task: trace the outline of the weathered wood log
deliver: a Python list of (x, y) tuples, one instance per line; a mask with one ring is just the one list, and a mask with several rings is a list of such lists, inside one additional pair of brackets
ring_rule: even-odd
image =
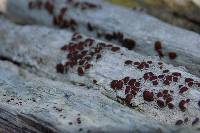
[[(13, 62), (18, 67), (14, 67), (3, 62), (1, 68), (1, 92), (2, 104), (9, 108), (9, 110), (19, 111), (26, 115), (19, 118), (22, 122), (27, 130), (44, 132), (48, 130), (54, 132), (66, 132), (82, 130), (103, 131), (107, 132), (122, 131), (154, 132), (160, 129), (164, 132), (172, 132), (175, 130), (181, 131), (187, 131), (192, 129), (185, 130), (185, 128), (179, 129), (170, 125), (177, 125), (182, 124), (188, 127), (198, 130), (199, 124), (197, 120), (199, 115), (199, 78), (186, 72), (184, 68), (176, 68), (171, 65), (168, 65), (156, 58), (146, 57), (113, 44), (106, 43), (102, 41), (65, 31), (57, 30), (36, 26), (18, 26), (2, 19), (0, 21), (0, 45), (1, 60)], [(78, 125), (79, 119), (74, 127), (67, 124), (80, 116), (76, 114), (81, 114), (84, 127)], [(141, 123), (144, 117), (138, 116), (139, 112), (143, 114), (147, 117), (162, 123), (164, 126), (157, 124), (152, 124), (148, 119)], [(117, 103), (115, 101), (128, 106), (128, 108)], [(82, 60), (89, 60), (82, 64)], [(33, 126), (39, 124), (39, 128)], [(7, 117), (2, 123), (9, 119)], [(78, 55), (82, 52), (83, 56)], [(48, 125), (43, 127), (44, 123)], [(119, 126), (119, 123), (124, 125)], [(14, 101), (12, 96), (14, 94)]]
[(55, 81), (45, 78), (41, 78), (29, 72), (6, 61), (0, 61), (0, 89), (1, 87), (0, 96), (0, 132), (46, 132), (50, 133), (63, 132), (63, 133), (70, 132), (135, 132), (133, 131), (142, 132), (155, 132), (159, 131), (166, 132), (182, 132), (193, 131), (190, 129), (183, 129), (171, 126), (173, 127), (160, 124), (137, 112), (132, 111), (128, 108), (117, 103), (109, 99), (97, 91), (95, 90), (73, 85)]
[[(113, 32), (119, 32), (123, 34), (125, 38), (131, 39), (135, 39), (136, 43), (135, 50), (139, 53), (146, 55), (160, 55), (163, 61), (167, 63), (171, 63), (177, 66), (186, 66), (192, 73), (196, 75), (200, 75), (199, 68), (200, 68), (199, 55), (199, 51), (200, 35), (192, 32), (173, 27), (147, 15), (127, 9), (115, 6), (110, 5), (102, 1), (103, 0), (92, 1), (96, 6), (101, 8), (89, 8), (88, 6), (84, 7), (83, 5), (74, 3), (66, 3), (63, 1), (58, 0), (53, 2), (49, 7), (44, 7), (40, 5), (35, 1), (31, 1), (32, 4), (25, 0), (2, 0), (6, 1), (4, 5), (4, 14), (11, 18), (18, 23), (27, 24), (27, 23), (44, 25), (53, 26), (75, 30), (94, 37), (98, 36), (102, 39), (106, 38), (110, 41), (123, 45), (132, 50), (133, 46), (127, 46), (125, 41), (119, 39), (113, 38)], [(154, 51), (154, 45), (155, 41), (161, 41), (163, 45), (162, 51)], [(171, 60), (168, 55), (170, 52), (174, 52), (178, 55)], [(70, 26), (69, 27), (69, 23), (75, 23)], [(40, 0), (45, 3), (47, 0)], [(64, 7), (67, 7), (67, 11), (64, 10)], [(130, 45), (134, 45), (134, 42), (130, 44)], [(53, 9), (51, 8), (53, 4)]]

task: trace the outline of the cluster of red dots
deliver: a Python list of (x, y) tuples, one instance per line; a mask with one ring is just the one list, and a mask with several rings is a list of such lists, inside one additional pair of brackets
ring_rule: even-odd
[(50, 14), (52, 15), (54, 12), (54, 8), (55, 10), (53, 3), (49, 1), (44, 2), (40, 1), (36, 1), (32, 2), (34, 1), (29, 1), (28, 5), (29, 9), (46, 9), (49, 13)]
[[(163, 108), (168, 107), (168, 109), (174, 109), (175, 107), (174, 100), (175, 96), (174, 93), (184, 96), (183, 95), (189, 91), (190, 87), (200, 87), (200, 82), (198, 82), (191, 78), (183, 78), (181, 73), (179, 72), (171, 72), (167, 69), (162, 68), (160, 72), (160, 74), (154, 74), (153, 72), (149, 71), (148, 71), (144, 73), (142, 78), (134, 79), (129, 78), (131, 77), (126, 77), (120, 80), (113, 80), (110, 84), (111, 88), (115, 90), (116, 91), (122, 91), (124, 95), (125, 93), (125, 98), (120, 96), (117, 96), (118, 99), (129, 106), (132, 106), (132, 99), (139, 93), (137, 92), (141, 92), (143, 84), (148, 83), (150, 82), (155, 87), (159, 85), (162, 86), (169, 86), (175, 84), (179, 86), (177, 90), (168, 89), (156, 91), (154, 91), (150, 88), (143, 90), (142, 95), (144, 101), (149, 102), (154, 102), (159, 108)], [(129, 60), (127, 60), (123, 63), (126, 65), (132, 65), (141, 70), (147, 70), (152, 66), (158, 65), (157, 66), (158, 68), (164, 64), (161, 62), (156, 63), (152, 61), (141, 61), (143, 62), (136, 61), (136, 62)], [(181, 99), (176, 106), (180, 111), (185, 112), (191, 99), (187, 98), (183, 99), (185, 100)], [(184, 83), (180, 84), (182, 78), (184, 79)], [(200, 108), (200, 102), (199, 100), (198, 105)], [(196, 122), (197, 120), (194, 123)]]
[[(110, 85), (112, 89), (117, 90), (122, 90), (125, 86), (124, 92), (126, 96), (126, 98), (122, 100), (128, 105), (131, 105), (131, 100), (132, 100), (134, 96), (136, 96), (139, 90), (140, 90), (141, 84), (140, 79), (131, 79), (130, 77), (126, 77), (120, 80), (113, 80)], [(174, 107), (173, 103), (172, 102), (173, 99), (171, 93), (173, 93), (173, 91), (164, 90), (157, 93), (157, 95), (154, 94), (154, 92), (147, 90), (146, 89), (143, 93), (143, 99), (148, 102), (152, 102), (152, 101), (156, 100), (157, 104), (160, 108), (164, 108), (164, 107), (168, 106), (169, 109), (173, 109)], [(182, 107), (181, 105), (180, 107)]]
[[(68, 28), (74, 31), (77, 29), (78, 24), (75, 19), (71, 18), (69, 18), (67, 19), (63, 17), (66, 15), (68, 8), (67, 6), (60, 9), (60, 11), (58, 15), (55, 15), (55, 7), (53, 1), (49, 1), (51, 0), (45, 2), (39, 1), (34, 1), (36, 2), (30, 1), (28, 4), (29, 9), (44, 9), (48, 11), (50, 15), (54, 16), (53, 17), (53, 21), (52, 19), (54, 25), (59, 27), (62, 28)], [(98, 5), (88, 2), (82, 2), (71, 0), (67, 0), (66, 3), (66, 4), (76, 8), (83, 9), (81, 10), (90, 9), (94, 9), (99, 8), (102, 6)]]
[(138, 62), (139, 61), (134, 62), (130, 60), (126, 60), (124, 63), (126, 64), (124, 65), (132, 65), (141, 70), (146, 70), (152, 66), (150, 65), (154, 62), (151, 61), (148, 61), (144, 62), (146, 61)]
[(110, 85), (112, 89), (118, 90), (122, 90), (123, 87), (125, 87), (125, 90), (126, 98), (122, 100), (128, 105), (131, 105), (131, 101), (133, 97), (137, 94), (140, 89), (140, 82), (135, 79), (131, 79), (130, 77), (126, 77), (121, 80), (113, 80)]
[[(110, 44), (100, 43), (96, 45), (94, 43), (96, 42), (92, 39), (88, 38), (82, 41), (83, 37), (77, 33), (72, 36), (72, 40), (69, 44), (62, 47), (61, 49), (68, 52), (67, 57), (68, 61), (63, 64), (57, 64), (56, 68), (58, 73), (63, 73), (67, 72), (71, 68), (77, 67), (77, 72), (79, 76), (83, 76), (86, 70), (90, 69), (94, 65), (89, 62), (93, 59), (99, 60), (102, 56), (101, 53), (105, 48), (115, 52), (119, 51), (120, 49), (119, 47), (115, 47)], [(62, 28), (69, 28), (75, 31), (78, 25), (74, 19), (64, 19), (65, 14), (66, 15), (68, 8), (66, 7), (61, 8), (59, 15), (56, 16), (54, 12), (55, 8), (53, 2), (49, 1), (44, 2), (40, 1), (33, 2), (31, 1), (28, 3), (29, 9), (46, 9), (49, 14), (53, 15), (53, 24)], [(120, 80), (113, 80), (111, 83), (111, 88), (115, 90), (122, 90), (125, 88), (124, 94), (125, 92), (126, 97), (121, 99), (129, 106), (132, 104), (131, 101), (138, 93), (141, 88), (141, 79), (135, 79), (128, 77), (126, 77)], [(173, 95), (174, 91), (170, 90), (163, 90), (156, 93), (148, 89), (142, 92), (143, 99), (147, 102), (151, 102), (155, 101), (158, 107), (162, 108), (167, 107), (170, 109), (173, 109), (175, 105), (173, 103)], [(170, 73), (169, 70), (163, 70), (162, 74), (156, 75), (151, 72), (146, 72), (142, 78), (146, 81), (152, 82), (153, 86), (157, 86), (158, 84), (169, 85), (174, 82), (177, 83), (181, 77), (181, 73), (177, 72)], [(135, 46), (136, 42), (132, 39), (126, 38), (125, 39), (123, 33), (119, 32), (105, 33), (101, 33), (97, 32), (98, 37), (104, 36), (105, 39), (109, 41), (113, 40), (119, 42), (122, 46), (127, 48), (131, 51)], [(93, 9), (100, 8), (101, 6), (87, 2), (78, 2), (73, 0), (69, 0), (65, 2), (70, 5), (83, 10), (88, 9)], [(179, 94), (181, 95), (185, 93), (189, 90), (189, 87), (200, 87), (200, 83), (190, 78), (185, 78), (185, 85), (179, 85)], [(148, 70), (152, 66), (153, 62), (151, 61), (134, 62), (130, 60), (126, 60), (124, 65), (133, 65), (137, 68), (141, 70)], [(180, 101), (178, 105), (179, 109), (184, 112), (187, 108), (187, 106), (191, 99), (186, 99)], [(160, 41), (154, 43), (154, 47), (160, 57), (164, 57), (162, 49), (162, 45)], [(168, 57), (171, 59), (175, 59), (177, 56), (175, 52), (168, 52)], [(87, 29), (92, 32), (95, 28), (92, 24), (88, 22), (87, 25)], [(184, 122), (182, 120), (178, 120), (175, 125), (180, 125)], [(192, 123), (192, 125), (196, 124), (199, 120), (197, 117)], [(162, 68), (162, 63), (158, 63), (161, 70)], [(93, 83), (95, 84), (98, 82), (94, 79)], [(200, 100), (197, 105), (200, 107)], [(81, 122), (78, 118), (77, 121), (79, 123)]]
[(186, 78), (185, 80), (185, 84), (190, 87), (196, 87), (200, 88), (200, 82), (193, 80), (195, 79), (190, 78)]
[[(68, 8), (66, 7), (64, 7), (60, 9), (60, 13), (57, 15), (55, 15), (54, 11), (55, 7), (54, 6), (53, 1), (47, 0), (46, 2), (38, 1), (32, 2), (34, 1), (30, 1), (28, 4), (29, 9), (46, 9), (53, 17), (53, 24), (58, 27), (63, 28), (71, 29), (72, 31), (76, 31), (78, 26), (78, 24), (75, 19), (71, 18), (66, 19), (66, 18), (63, 17), (66, 15)], [(116, 41), (124, 47), (129, 48), (127, 49), (131, 50), (135, 47), (136, 43), (135, 40), (128, 38), (124, 38), (124, 37), (123, 33), (119, 32), (111, 32), (113, 33), (105, 32), (101, 32), (103, 33), (97, 32), (97, 37), (105, 36), (104, 37), (105, 39), (109, 41), (113, 41), (112, 40)], [(83, 2), (72, 0), (67, 0), (65, 5), (69, 5), (73, 7), (78, 8), (82, 10), (91, 9), (96, 9), (101, 8), (101, 5), (98, 5), (93, 3), (87, 2)], [(162, 50), (162, 44), (160, 41), (156, 41), (154, 45), (154, 47), (160, 58), (164, 57), (165, 56)], [(96, 28), (89, 22), (88, 22), (86, 26), (87, 30), (91, 32)], [(178, 55), (174, 52), (168, 52), (168, 57), (171, 59), (175, 59), (177, 56)]]
[[(159, 81), (163, 81), (161, 82), (165, 85), (169, 85), (174, 82), (178, 82), (179, 78), (180, 80), (181, 74), (182, 73), (177, 72), (169, 73), (171, 72), (167, 69), (163, 70), (161, 75), (156, 75), (151, 72), (146, 72), (143, 77), (145, 81), (151, 81), (154, 86), (155, 84), (155, 86), (159, 84)], [(126, 65), (132, 65), (138, 69), (142, 71), (145, 70), (150, 70), (148, 69), (154, 66), (155, 66), (155, 62), (154, 64), (153, 62), (149, 60), (150, 61), (144, 61), (140, 62), (138, 61), (134, 62), (130, 60), (127, 60), (123, 63)], [(162, 70), (163, 68), (163, 64), (162, 62), (158, 62), (158, 67)], [(191, 81), (190, 84), (192, 84)]]
[(67, 12), (67, 7), (65, 7), (61, 9), (59, 15), (53, 17), (53, 24), (58, 27), (63, 28), (69, 28), (73, 31), (75, 31), (77, 28), (78, 24), (75, 19), (71, 18), (66, 19), (65, 17), (64, 19), (64, 16)]
[(95, 40), (94, 40), (90, 38), (83, 39), (82, 35), (78, 34), (80, 33), (74, 33), (72, 37), (72, 41), (68, 44), (63, 46), (61, 49), (62, 50), (66, 52), (68, 52), (67, 57), (68, 60), (64, 65), (60, 63), (61, 64), (57, 64), (56, 68), (58, 73), (62, 73), (67, 72), (68, 69), (75, 67), (77, 67), (77, 71), (79, 76), (83, 76), (86, 70), (90, 69), (90, 68), (94, 65), (90, 63), (92, 59), (94, 59), (95, 58), (97, 62), (101, 57), (102, 57), (101, 52), (105, 49), (111, 50), (112, 52), (116, 52), (120, 50), (120, 48), (118, 47), (116, 47), (110, 44), (106, 44), (102, 42), (99, 43), (95, 45)]
[(174, 108), (174, 104), (172, 102), (173, 99), (171, 94), (170, 93), (173, 93), (171, 92), (169, 93), (168, 91), (169, 90), (165, 90), (158, 92), (156, 96), (153, 95), (156, 95), (152, 92), (147, 90), (143, 92), (143, 96), (144, 100), (150, 102), (155, 100), (157, 105), (161, 108), (163, 108), (167, 106), (168, 106), (169, 109), (173, 109)]
[[(78, 27), (78, 24), (76, 20), (72, 18), (67, 18), (63, 17), (66, 16), (69, 9), (67, 6), (60, 9), (60, 11), (58, 15), (55, 15), (55, 7), (52, 0), (51, 2), (50, 0), (45, 2), (39, 1), (34, 1), (36, 2), (31, 1), (28, 3), (29, 9), (44, 9), (48, 11), (50, 15), (54, 16), (52, 21), (54, 25), (60, 28), (72, 29), (70, 30), (75, 31), (76, 31)], [(136, 43), (135, 40), (128, 38), (124, 38), (124, 37), (123, 33), (119, 32), (114, 32), (110, 33), (102, 32), (103, 33), (97, 32), (97, 37), (105, 36), (104, 37), (105, 39), (109, 41), (111, 41), (113, 40), (118, 42), (119, 44), (128, 49), (131, 50), (135, 47)], [(78, 8), (83, 10), (88, 9), (96, 9), (101, 8), (101, 5), (97, 5), (89, 2), (82, 2), (71, 0), (67, 0), (66, 3), (68, 5), (72, 7)], [(96, 28), (96, 30), (98, 29), (89, 22), (86, 25), (87, 30), (90, 32), (94, 31)]]
[[(69, 28), (74, 31), (77, 29), (78, 24), (75, 19), (67, 19), (65, 18), (64, 20), (64, 15), (66, 14), (67, 8), (68, 7), (65, 7), (60, 10), (60, 14), (58, 16), (54, 16), (53, 21), (54, 25), (55, 25), (61, 28)], [(79, 8), (83, 10), (90, 9), (96, 9), (101, 7), (102, 6), (98, 5), (88, 2), (79, 2), (71, 0), (68, 0), (67, 3), (67, 4), (72, 6), (76, 8)], [(88, 27), (91, 31), (92, 29), (92, 27), (90, 23), (88, 26)]]
[(157, 76), (158, 75), (156, 75), (151, 72), (149, 72), (145, 73), (143, 77), (144, 79), (144, 80), (148, 81), (146, 80), (153, 82), (151, 83), (155, 86), (159, 84), (159, 82), (162, 82), (163, 85), (169, 85), (174, 82), (178, 82), (179, 78), (180, 80), (181, 75), (182, 74), (177, 72), (169, 73), (169, 70), (163, 70), (163, 73)]
[(136, 44), (135, 40), (129, 38), (125, 38), (123, 33), (119, 32), (114, 32), (110, 33), (106, 32), (99, 33), (101, 32), (97, 32), (97, 37), (101, 37), (102, 36), (108, 41), (116, 41), (121, 45), (124, 47), (125, 47), (130, 50), (134, 49), (134, 48)]
[[(145, 61), (140, 61), (142, 62), (136, 61), (134, 62), (130, 60), (127, 60), (123, 63), (126, 65), (131, 65), (138, 69), (142, 71), (145, 70), (149, 70), (149, 68), (151, 68), (155, 66), (151, 60)], [(158, 62), (156, 65), (157, 66), (162, 70), (163, 68), (163, 62)]]
[[(156, 41), (154, 45), (154, 48), (155, 50), (158, 54), (160, 58), (164, 57), (164, 54), (162, 50), (162, 43), (160, 41)], [(174, 52), (168, 52), (168, 57), (171, 59), (175, 59), (177, 56), (178, 55)]]

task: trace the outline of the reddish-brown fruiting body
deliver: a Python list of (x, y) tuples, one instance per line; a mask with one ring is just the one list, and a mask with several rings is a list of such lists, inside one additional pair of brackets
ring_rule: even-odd
[(112, 46), (111, 51), (115, 52), (120, 50), (120, 48), (118, 47), (113, 47)]
[(131, 65), (132, 63), (132, 61), (130, 60), (126, 60), (125, 63), (127, 65)]
[(125, 77), (123, 80), (126, 85), (130, 79), (130, 77)]
[(154, 45), (154, 49), (157, 50), (158, 50), (162, 49), (162, 45), (160, 41), (156, 41)]
[(188, 104), (185, 100), (181, 100), (179, 104), (179, 108), (182, 109), (180, 110), (184, 112), (187, 108), (187, 104)]
[(135, 40), (127, 38), (125, 38), (122, 43), (122, 47), (123, 46), (129, 49), (130, 50), (132, 50), (134, 48), (136, 44)]
[(168, 107), (169, 109), (173, 109), (174, 108), (174, 104), (170, 103), (168, 103)]
[(143, 92), (143, 96), (144, 100), (150, 102), (154, 100), (154, 96), (153, 92), (147, 91), (147, 90)]
[(184, 86), (180, 88), (179, 93), (182, 94), (187, 91), (188, 91), (188, 88)]
[(122, 80), (118, 80), (116, 85), (116, 89), (118, 89), (118, 90), (122, 89), (123, 85), (123, 81)]
[(165, 105), (164, 101), (160, 100), (157, 100), (157, 104), (160, 108), (164, 108), (165, 106)]
[(174, 52), (169, 52), (168, 55), (170, 59), (175, 59), (177, 56), (178, 55)]
[(128, 94), (125, 99), (126, 104), (129, 105), (131, 104), (131, 99), (132, 101), (133, 95), (132, 94)]
[(157, 97), (163, 97), (163, 93), (162, 92), (158, 92), (157, 95)]
[(82, 67), (78, 67), (77, 71), (79, 76), (83, 76), (84, 75), (84, 71)]
[(60, 73), (64, 73), (64, 65), (62, 64), (57, 64), (56, 67), (57, 72)]

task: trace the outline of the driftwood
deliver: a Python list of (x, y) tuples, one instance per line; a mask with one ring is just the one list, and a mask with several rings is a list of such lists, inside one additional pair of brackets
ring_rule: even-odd
[[(133, 19), (129, 17), (123, 22), (119, 18), (119, 16), (125, 17), (129, 10), (109, 5), (98, 0), (95, 9), (89, 9), (82, 11), (82, 9), (75, 9), (73, 4), (68, 7), (73, 9), (68, 10), (69, 14), (76, 19), (76, 24), (69, 25), (71, 30), (76, 30), (85, 34), (83, 35), (65, 30), (53, 29), (42, 26), (19, 26), (1, 17), (0, 22), (0, 98), (1, 102), (0, 107), (0, 129), (4, 132), (95, 132), (198, 132), (200, 124), (199, 119), (200, 114), (199, 109), (200, 81), (198, 77), (199, 74), (195, 68), (199, 68), (198, 52), (199, 35), (167, 25), (146, 15), (142, 15), (136, 12), (132, 12), (129, 14), (145, 20), (151, 22), (151, 28), (141, 30), (145, 24), (134, 19), (131, 24), (135, 24), (136, 28), (130, 29), (124, 24), (129, 22)], [(25, 24), (36, 24), (52, 26), (51, 10), (43, 10), (27, 9), (28, 2), (23, 0), (16, 1), (8, 0), (4, 0), (7, 6), (3, 12), (13, 20)], [(93, 26), (97, 27), (98, 32), (105, 32), (102, 37), (109, 32), (118, 31), (123, 32), (124, 36), (123, 41), (121, 41), (120, 33), (116, 33), (117, 39), (114, 41), (116, 44), (99, 40), (94, 37), (96, 32), (89, 32)], [(160, 43), (157, 42), (154, 49), (154, 41), (158, 40), (163, 41), (164, 45), (163, 51), (176, 51), (177, 57), (170, 60), (167, 56), (162, 57), (163, 61), (159, 57), (145, 55), (156, 55), (160, 49)], [(183, 67), (175, 67), (164, 62), (176, 64), (180, 66), (184, 65), (190, 68), (189, 72)], [(132, 50), (127, 50), (133, 48), (133, 40), (129, 37), (134, 37), (137, 43), (135, 49), (138, 53)], [(56, 1), (55, 5), (59, 7), (54, 9), (59, 11), (62, 1)], [(191, 40), (191, 46), (183, 45)], [(154, 31), (150, 30), (155, 26), (159, 28)], [(111, 21), (111, 23), (104, 23), (105, 20)], [(166, 35), (161, 34), (167, 29)], [(92, 21), (89, 27), (87, 21)], [(189, 74), (190, 71), (197, 75)], [(19, 10), (13, 11), (14, 7)], [(93, 37), (86, 37), (91, 34)], [(110, 36), (105, 37), (110, 40)], [(181, 40), (181, 35), (185, 37)]]
[[(91, 59), (92, 68), (86, 71), (84, 75), (80, 76), (75, 67), (69, 68), (68, 72), (62, 74), (56, 73), (56, 65), (65, 60), (67, 52), (63, 52), (60, 48), (65, 44), (69, 44), (71, 39), (72, 33), (35, 26), (17, 26), (5, 20), (1, 20), (1, 47), (0, 51), (3, 62), (1, 62), (1, 80), (2, 116), (8, 117), (4, 114), (7, 112), (18, 111), (10, 114), (16, 117), (16, 121), (12, 122), (14, 127), (8, 128), (10, 130), (18, 130), (37, 131), (46, 132), (44, 131), (55, 132), (60, 131), (67, 132), (81, 130), (103, 131), (110, 132), (115, 130), (147, 132), (148, 131), (163, 130), (163, 132), (170, 132), (178, 129), (166, 126), (166, 124), (173, 125), (180, 119), (184, 119), (186, 115), (189, 119), (189, 123), (184, 123), (189, 126), (199, 114), (198, 100), (198, 96), (199, 91), (198, 87), (192, 87), (183, 95), (177, 96), (179, 91), (178, 84), (183, 84), (186, 76), (198, 81), (198, 78), (185, 72), (180, 68), (174, 68), (173, 66), (162, 64), (163, 70), (168, 69), (172, 72), (180, 72), (182, 76), (177, 83), (166, 86), (161, 83), (157, 86), (153, 86), (148, 83), (140, 86), (140, 90), (134, 100), (130, 102), (130, 109), (115, 102), (113, 100), (123, 103), (118, 99), (123, 92), (115, 90), (110, 87), (112, 80), (121, 79), (127, 76), (138, 79), (146, 72), (151, 71), (156, 74), (160, 74), (162, 70), (158, 66), (159, 60), (149, 57), (145, 57), (121, 47), (119, 51), (113, 52), (112, 50), (106, 49), (103, 51), (102, 56), (99, 60)], [(175, 95), (173, 95), (175, 108), (171, 110), (166, 107), (161, 109), (157, 107), (156, 103), (143, 100), (142, 92), (146, 90), (158, 92), (167, 88), (174, 88)], [(124, 62), (130, 59), (137, 61), (152, 61), (154, 67), (142, 71), (131, 65), (125, 65)], [(186, 112), (181, 111), (178, 105), (181, 99), (186, 99), (191, 98)], [(165, 124), (165, 127), (156, 123), (147, 121), (152, 117), (159, 122)], [(8, 121), (6, 125), (12, 121), (8, 118), (4, 118), (2, 123)], [(80, 116), (83, 126), (79, 126), (79, 121), (76, 121)], [(142, 112), (146, 117), (144, 122), (144, 117), (138, 112)], [(12, 62), (15, 66), (12, 65), (6, 61)], [(98, 82), (93, 84), (94, 79)], [(71, 122), (76, 126), (71, 126)], [(23, 122), (24, 125), (18, 122)], [(122, 126), (117, 125), (122, 123)], [(133, 122), (137, 125), (132, 125)], [(98, 41), (93, 44), (96, 45)], [(149, 84), (150, 87), (145, 86)], [(30, 32), (35, 34), (29, 34)], [(197, 124), (195, 130), (199, 124)], [(113, 44), (115, 48), (117, 47)]]
[[(53, 23), (53, 16), (57, 16), (60, 14), (60, 10), (64, 7), (68, 9), (63, 15), (63, 20), (69, 20), (73, 19), (77, 24), (75, 30), (83, 33), (90, 36), (96, 37), (98, 36), (101, 40), (108, 36), (114, 32), (121, 32), (124, 36), (124, 38), (134, 39), (136, 42), (135, 51), (144, 55), (159, 55), (154, 49), (154, 43), (157, 41), (161, 41), (163, 46), (162, 51), (163, 55), (162, 60), (168, 63), (173, 64), (177, 66), (185, 66), (191, 72), (196, 75), (200, 75), (199, 68), (199, 48), (200, 38), (199, 34), (173, 27), (147, 15), (143, 14), (139, 12), (126, 9), (121, 7), (113, 6), (101, 0), (92, 1), (91, 2), (101, 7), (100, 8), (92, 9), (88, 8), (83, 10), (79, 7), (75, 7), (67, 2), (66, 4), (64, 0), (55, 0), (53, 4), (54, 6), (54, 10), (53, 14), (49, 12), (47, 8), (30, 7), (30, 3), (26, 0), (1, 0), (5, 1), (4, 8), (2, 5), (2, 11), (7, 17), (11, 18), (16, 22), (23, 24), (39, 24), (43, 25), (59, 27), (69, 29), (73, 29), (75, 28), (62, 26)], [(177, 58), (172, 60), (169, 59), (168, 54), (170, 52), (174, 52), (177, 54)], [(121, 45), (123, 44), (112, 38), (108, 40)], [(88, 30), (88, 24), (94, 28)], [(34, 3), (37, 2), (33, 0), (30, 2)], [(45, 3), (46, 0), (39, 0)]]

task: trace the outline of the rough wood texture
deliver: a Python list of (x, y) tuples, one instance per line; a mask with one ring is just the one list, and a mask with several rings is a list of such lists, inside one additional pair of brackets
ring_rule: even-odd
[[(53, 26), (52, 21), (52, 14), (56, 15), (64, 5), (61, 1), (55, 1), (53, 9), (51, 3), (39, 4), (39, 9), (32, 9), (36, 7), (31, 4), (31, 11), (28, 7), (27, 1), (21, 0), (16, 1), (10, 0), (3, 0), (6, 7), (3, 13), (16, 22), (23, 22), (23, 24), (40, 24), (40, 26), (17, 25), (1, 17), (0, 22), (0, 99), (0, 128), (5, 132), (84, 132), (195, 132), (199, 132), (200, 101), (199, 97), (200, 93), (200, 79), (198, 78), (199, 58), (198, 50), (199, 36), (194, 33), (172, 27), (150, 17), (136, 12), (129, 13), (129, 10), (109, 5), (100, 0), (94, 1), (98, 3), (94, 5), (88, 3), (67, 3), (68, 10), (66, 18), (61, 21), (54, 18), (54, 22), (57, 26), (66, 27), (66, 23), (70, 23), (67, 27), (73, 31), (79, 31), (86, 34), (83, 35), (65, 30), (47, 28), (41, 25)], [(145, 55), (155, 55), (160, 50), (167, 52), (176, 51), (178, 57), (173, 60), (169, 60), (167, 56), (163, 57), (164, 63), (159, 57)], [(95, 38), (97, 32), (103, 32), (102, 36), (109, 40), (114, 38), (107, 34), (114, 32), (118, 31), (123, 32), (124, 36), (123, 40), (120, 33), (115, 33), (115, 41), (107, 42)], [(137, 43), (136, 48), (137, 52), (129, 50), (124, 47), (118, 45), (121, 43), (130, 49), (135, 42), (129, 38), (135, 36)], [(180, 65), (185, 65), (197, 75), (190, 74), (184, 67), (175, 67), (165, 62)], [(158, 40), (165, 42), (162, 50), (158, 41), (154, 47), (154, 42)], [(132, 27), (134, 23), (136, 27), (132, 28), (127, 27), (127, 23)], [(137, 18), (137, 20), (127, 17), (130, 15)], [(149, 25), (145, 27), (146, 23), (142, 23), (145, 19)], [(185, 44), (191, 42), (191, 48)], [(175, 53), (171, 53), (171, 58), (175, 57)], [(124, 17), (128, 19), (121, 20), (120, 17)], [(61, 13), (62, 15), (64, 11), (63, 7)], [(155, 27), (160, 28), (153, 31)], [(185, 39), (181, 39), (184, 35)], [(12, 9), (19, 9), (15, 11)], [(87, 37), (89, 35), (94, 37)]]
[[(99, 60), (93, 59), (89, 61), (93, 65), (91, 69), (87, 70), (83, 76), (78, 75), (76, 66), (69, 68), (68, 72), (61, 74), (57, 73), (55, 67), (58, 63), (66, 61), (67, 50), (64, 52), (59, 49), (65, 44), (68, 45), (71, 39), (72, 33), (65, 31), (55, 30), (37, 26), (17, 26), (5, 20), (1, 19), (0, 24), (0, 40), (1, 47), (0, 51), (2, 60), (0, 64), (1, 90), (1, 128), (11, 131), (42, 132), (76, 132), (80, 130), (83, 132), (91, 131), (92, 132), (134, 131), (141, 132), (155, 132), (159, 131), (166, 132), (181, 132), (198, 131), (199, 123), (192, 126), (191, 125), (194, 120), (199, 114), (198, 100), (199, 92), (199, 88), (195, 86), (190, 87), (189, 91), (182, 95), (178, 94), (180, 89), (177, 85), (184, 84), (185, 77), (200, 81), (197, 77), (187, 73), (181, 68), (174, 68), (173, 66), (162, 63), (162, 71), (157, 63), (161, 62), (157, 58), (147, 57), (138, 54), (121, 47), (119, 51), (113, 51), (109, 49), (105, 49), (101, 52), (102, 56)], [(149, 81), (145, 83), (143, 79), (141, 79), (140, 91), (130, 103), (131, 106), (127, 107), (119, 103), (124, 103), (118, 99), (126, 96), (123, 90), (115, 90), (110, 87), (111, 80), (118, 80), (127, 76), (138, 79), (146, 72), (152, 72), (157, 75), (161, 74), (164, 69), (168, 69), (172, 72), (178, 72), (182, 75), (177, 83), (173, 83), (168, 86), (159, 81), (159, 85), (153, 86)], [(157, 107), (156, 101), (150, 102), (143, 100), (143, 93), (145, 90), (158, 92), (172, 87), (174, 92), (173, 96), (175, 108), (171, 111), (168, 107), (162, 108)], [(124, 65), (124, 62), (129, 59), (136, 61), (147, 61), (151, 60), (153, 62), (152, 66), (148, 69), (141, 70), (131, 65)], [(185, 112), (181, 111), (179, 107), (179, 103), (181, 99), (191, 99)], [(177, 120), (184, 120), (187, 116), (189, 120), (182, 128), (173, 126)], [(96, 46), (99, 42), (97, 39), (93, 45)], [(93, 84), (93, 79), (97, 80), (97, 84)], [(82, 41), (78, 39), (74, 43)], [(13, 64), (7, 62), (12, 62)]]
[[(194, 33), (171, 26), (160, 21), (154, 18), (136, 11), (134, 11), (120, 7), (110, 5), (106, 3), (101, 0), (91, 1), (101, 6), (101, 8), (93, 9), (81, 9), (70, 5), (61, 0), (55, 0), (53, 3), (54, 7), (53, 14), (49, 14), (45, 8), (28, 8), (28, 0), (6, 0), (5, 8), (4, 13), (15, 21), (19, 23), (26, 24), (26, 23), (33, 24), (39, 24), (44, 25), (53, 26), (53, 16), (58, 16), (60, 13), (60, 9), (67, 6), (68, 10), (64, 14), (64, 19), (69, 20), (72, 18), (76, 21), (77, 25), (75, 29), (80, 32), (95, 37), (97, 33), (107, 33), (111, 34), (114, 32), (122, 32), (125, 38), (135, 39), (137, 44), (134, 50), (141, 54), (148, 55), (159, 55), (154, 49), (154, 45), (155, 41), (161, 41), (163, 45), (162, 51), (165, 56), (161, 59), (167, 63), (173, 64), (177, 66), (184, 66), (189, 69), (192, 73), (196, 75), (200, 75), (199, 68), (200, 68), (199, 55), (199, 49), (200, 38), (199, 34)], [(172, 52), (170, 51), (176, 52), (178, 56), (176, 59), (172, 60), (168, 59), (168, 52)], [(92, 32), (88, 32), (88, 22), (95, 28)], [(99, 38), (104, 40), (104, 34)], [(112, 42), (119, 43), (111, 39)], [(40, 0), (44, 2), (47, 0)], [(31, 2), (35, 2), (34, 0)], [(59, 27), (58, 25), (55, 27)]]

